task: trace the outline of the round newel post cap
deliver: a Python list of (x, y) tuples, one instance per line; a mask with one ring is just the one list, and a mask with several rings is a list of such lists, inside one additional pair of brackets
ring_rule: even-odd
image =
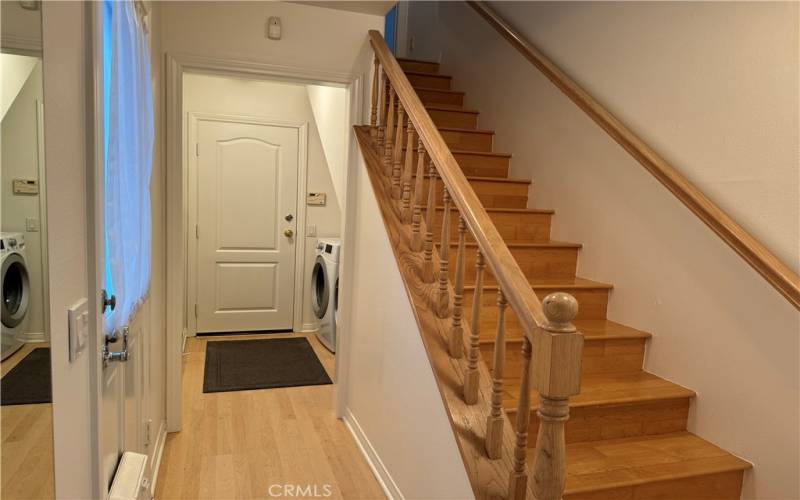
[(570, 294), (562, 292), (558, 292), (547, 295), (542, 302), (543, 311), (549, 323), (547, 329), (551, 331), (574, 332), (575, 328), (571, 323), (577, 315), (579, 309), (577, 300)]

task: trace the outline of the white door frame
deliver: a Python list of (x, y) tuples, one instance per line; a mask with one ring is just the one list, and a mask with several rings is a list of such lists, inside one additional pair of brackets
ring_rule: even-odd
[[(198, 182), (197, 171), (198, 167), (197, 156), (191, 153), (191, 145), (198, 142), (198, 126), (200, 121), (275, 126), (297, 129), (298, 135), (298, 154), (296, 224), (298, 236), (295, 240), (295, 269), (293, 303), (293, 331), (302, 330), (302, 303), (304, 287), (305, 235), (306, 207), (305, 200), (308, 154), (308, 122), (295, 122), (255, 116), (215, 113), (189, 112), (187, 118), (187, 147), (185, 152), (187, 183), (188, 187), (196, 187)], [(195, 336), (197, 332), (197, 318), (194, 310), (197, 294), (197, 273), (190, 270), (197, 270), (197, 255), (198, 239), (189, 237), (187, 241), (187, 271), (186, 275), (187, 297), (186, 306), (187, 328), (187, 336)], [(197, 223), (197, 197), (192, 194), (191, 190), (187, 190), (187, 206), (188, 210), (187, 227), (192, 229)]]
[[(183, 82), (183, 76), (186, 72), (263, 80), (280, 80), (298, 83), (331, 85), (346, 87), (351, 95), (361, 77), (350, 73), (325, 71), (237, 60), (167, 53), (165, 78), (166, 92), (166, 214), (166, 275), (167, 288), (166, 297), (166, 414), (168, 432), (180, 431), (182, 423), (181, 392), (181, 374), (183, 345), (186, 333), (185, 322), (187, 297), (186, 278), (188, 262), (187, 248), (188, 228), (188, 173), (184, 158)], [(298, 231), (305, 239), (305, 227), (298, 224)], [(304, 205), (305, 193), (297, 202)], [(363, 98), (360, 94), (356, 98), (360, 105)]]

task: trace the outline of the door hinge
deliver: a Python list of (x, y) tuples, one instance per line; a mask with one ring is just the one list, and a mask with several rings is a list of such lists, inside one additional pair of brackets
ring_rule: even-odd
[(196, 239), (199, 239), (199, 224), (198, 226), (196, 223), (195, 228)]
[(199, 157), (199, 142), (197, 142), (196, 145), (196, 156)]
[(198, 316), (198, 304), (194, 304), (194, 315), (196, 319)]

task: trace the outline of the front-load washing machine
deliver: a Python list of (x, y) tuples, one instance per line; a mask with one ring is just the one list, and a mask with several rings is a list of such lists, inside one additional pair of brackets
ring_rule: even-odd
[(319, 327), (317, 335), (322, 344), (332, 352), (335, 352), (336, 345), (337, 323), (336, 319), (338, 306), (338, 277), (339, 259), (341, 247), (340, 240), (335, 238), (319, 238), (316, 247), (316, 259), (312, 273), (311, 284), (312, 308), (319, 322)]
[(24, 233), (0, 233), (0, 254), (2, 258), (2, 302), (0, 306), (2, 310), (2, 330), (0, 334), (2, 341), (2, 359), (6, 358), (18, 350), (23, 344), (16, 336), (20, 333), (24, 333), (27, 323), (27, 318), (30, 301), (30, 285), (25, 253)]

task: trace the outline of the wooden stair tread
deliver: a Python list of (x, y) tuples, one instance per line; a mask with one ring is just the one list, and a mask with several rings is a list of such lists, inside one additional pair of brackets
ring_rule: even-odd
[(446, 111), (463, 113), (474, 114), (478, 114), (481, 112), (476, 110), (470, 109), (465, 109), (461, 107), (453, 105), (433, 104), (429, 104), (424, 106), (427, 110), (431, 110)]
[(452, 79), (452, 76), (448, 75), (444, 75), (437, 73), (433, 73), (421, 71), (406, 70), (403, 72), (407, 75), (421, 76), (428, 77), (447, 79)]
[[(468, 150), (450, 149), (451, 153), (455, 156), (456, 155), (465, 155), (484, 156), (495, 157), (510, 158), (513, 156), (511, 153), (495, 152), (489, 152)], [(403, 148), (404, 152), (407, 148), (407, 145), (404, 143)]]
[(490, 134), (495, 134), (495, 131), (493, 130), (474, 128), (464, 128), (444, 126), (438, 126), (437, 129), (441, 131), (457, 132), (462, 133), (467, 133)]
[[(585, 320), (574, 320), (573, 323), (576, 327), (583, 335), (585, 340), (605, 340), (647, 338), (652, 336), (650, 333), (638, 330), (628, 326), (605, 319), (587, 319)], [(516, 342), (521, 342), (522, 338), (522, 330), (515, 328), (507, 328), (506, 335), (506, 339), (507, 343)], [(486, 332), (486, 334), (491, 334), (493, 337), (481, 337), (480, 344), (490, 344), (494, 342), (494, 332)], [(485, 291), (489, 286), (484, 286)], [(465, 284), (465, 290), (469, 288)]]
[[(694, 391), (683, 387), (644, 371), (636, 373), (620, 373), (583, 375), (581, 379), (581, 392), (569, 400), (570, 407), (578, 407), (640, 403), (649, 401), (692, 398), (696, 395)], [(520, 379), (510, 377), (516, 374), (508, 374), (504, 381), (504, 388), (503, 406), (507, 411), (515, 411), (517, 407), (517, 402), (520, 389)], [(538, 393), (533, 391), (534, 395), (531, 400), (531, 409), (538, 408)]]
[[(613, 285), (606, 283), (600, 282), (578, 277), (570, 279), (532, 279), (528, 281), (533, 289), (546, 289), (559, 288), (567, 290), (576, 289), (613, 289)], [(488, 284), (483, 286), (484, 292), (489, 291), (497, 291), (498, 287), (496, 284)], [(474, 284), (464, 285), (464, 290), (474, 290)]]
[[(554, 214), (556, 210), (550, 209), (524, 208), (488, 207), (483, 208), (489, 213), (496, 212), (525, 213), (548, 214)], [(443, 206), (440, 205), (435, 208), (439, 211), (445, 210)], [(456, 210), (452, 207), (451, 205), (451, 210)]]
[(440, 64), (436, 61), (425, 60), (421, 59), (417, 59), (405, 57), (395, 57), (398, 62), (423, 63), (428, 64)]
[[(551, 240), (546, 242), (506, 242), (506, 246), (509, 248), (582, 248), (582, 244), (579, 243), (563, 242)], [(465, 242), (466, 247), (477, 247), (477, 242), (471, 241)], [(459, 242), (450, 240), (450, 247), (456, 247)]]
[[(468, 181), (477, 181), (497, 183), (522, 184), (530, 184), (533, 182), (529, 179), (518, 178), (500, 177), (472, 176), (465, 176)], [(424, 178), (429, 179), (430, 175), (425, 173)], [(416, 174), (412, 175), (412, 179), (416, 179)]]
[[(443, 89), (413, 85), (414, 91), (435, 92), (447, 93), (452, 94), (465, 95), (465, 92), (463, 91), (448, 89)], [(426, 73), (425, 73), (420, 74), (431, 75)]]
[[(686, 478), (735, 471), (742, 471), (752, 468), (751, 464), (686, 431), (666, 434), (568, 444), (566, 449), (567, 477), (565, 495), (628, 487), (640, 484)], [(533, 462), (533, 448), (527, 451), (529, 467)]]

